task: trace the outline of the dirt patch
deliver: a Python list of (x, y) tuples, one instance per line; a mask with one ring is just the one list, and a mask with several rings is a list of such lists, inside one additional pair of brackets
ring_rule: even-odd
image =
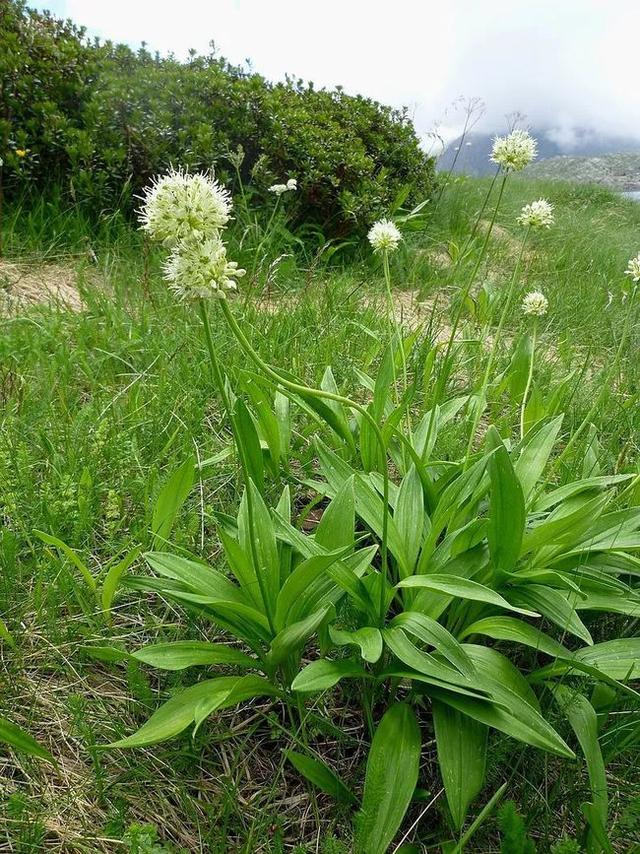
[(0, 259), (0, 314), (13, 314), (31, 305), (45, 304), (76, 312), (81, 311), (84, 306), (78, 285), (79, 271), (72, 266), (58, 263), (52, 264), (21, 262), (11, 262)]
[[(421, 327), (430, 332), (435, 343), (442, 343), (447, 341), (451, 333), (451, 326), (445, 321), (446, 313), (446, 301), (444, 297), (440, 296), (421, 298), (418, 289), (407, 291), (395, 291), (393, 295), (393, 309), (395, 321), (409, 331), (414, 331)], [(387, 311), (386, 297), (368, 295), (361, 301), (366, 308), (373, 308), (383, 313)]]

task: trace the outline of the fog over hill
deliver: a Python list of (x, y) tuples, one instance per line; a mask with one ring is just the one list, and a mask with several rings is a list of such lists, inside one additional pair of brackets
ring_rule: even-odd
[[(536, 162), (544, 172), (542, 163), (550, 158), (560, 159), (553, 170), (553, 177), (563, 177), (563, 169), (576, 172), (576, 162), (587, 159), (603, 160), (600, 169), (596, 162), (587, 172), (592, 176), (588, 179), (603, 183), (609, 182), (601, 180), (605, 175), (618, 173), (619, 183), (623, 189), (634, 189), (637, 182), (634, 167), (628, 182), (620, 170), (631, 166), (631, 162), (606, 160), (603, 155), (620, 155), (624, 153), (640, 155), (640, 140), (632, 137), (607, 135), (584, 129), (573, 130), (569, 132), (555, 128), (545, 129), (533, 128), (529, 130), (538, 142), (538, 157)], [(438, 170), (445, 171), (452, 169), (457, 173), (475, 175), (493, 174), (495, 168), (489, 159), (495, 134), (471, 132), (464, 138), (458, 138), (447, 146), (438, 160)]]

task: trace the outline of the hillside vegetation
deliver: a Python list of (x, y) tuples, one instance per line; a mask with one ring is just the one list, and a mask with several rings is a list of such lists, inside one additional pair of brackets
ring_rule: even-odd
[[(74, 312), (63, 305), (19, 306), (20, 280), (4, 261), (4, 287), (9, 303), (2, 321), (2, 513), (0, 610), (5, 628), (0, 713), (36, 738), (58, 763), (54, 767), (18, 752), (2, 753), (1, 843), (15, 851), (246, 852), (351, 852), (355, 849), (350, 798), (333, 781), (316, 790), (287, 758), (286, 749), (329, 765), (360, 798), (372, 726), (390, 701), (385, 693), (363, 699), (357, 680), (305, 699), (302, 713), (266, 696), (215, 714), (194, 735), (131, 751), (102, 749), (129, 735), (169, 696), (195, 683), (194, 670), (161, 672), (127, 654), (150, 643), (227, 641), (229, 632), (213, 629), (205, 614), (186, 610), (143, 567), (138, 551), (161, 547), (229, 571), (222, 546), (233, 533), (245, 481), (194, 306), (173, 301), (161, 279), (162, 254), (116, 217), (99, 225), (45, 201), (8, 210), (2, 228), (6, 259), (37, 265), (41, 281), (70, 270), (80, 301)], [(480, 459), (493, 423), (509, 447), (518, 449), (523, 363), (516, 354), (530, 351), (532, 324), (520, 311), (520, 296), (534, 288), (547, 294), (550, 309), (538, 324), (527, 410), (528, 430), (550, 424), (558, 411), (565, 413), (546, 490), (582, 477), (638, 472), (638, 316), (634, 306), (628, 336), (616, 357), (629, 310), (622, 273), (637, 242), (640, 207), (597, 189), (513, 179), (508, 184), (485, 250), (496, 187), (483, 213), (490, 182), (464, 179), (450, 185), (417, 219), (401, 224), (404, 242), (390, 260), (394, 313), (406, 344), (410, 415), (416, 427), (442, 381), (445, 418), (428, 461), (435, 476), (465, 456), (474, 409), (469, 394), (480, 393), (490, 350), (496, 358), (472, 459)], [(247, 213), (236, 196), (236, 219), (225, 235), (229, 253), (250, 270), (231, 306), (260, 356), (318, 387), (332, 364), (336, 388), (364, 403), (372, 398), (374, 378), (389, 370), (387, 348), (395, 333), (387, 315), (383, 269), (362, 247), (349, 263), (307, 250), (276, 262), (290, 221), (282, 207), (267, 232), (261, 216), (247, 238)], [(355, 456), (337, 422), (299, 399), (275, 399), (279, 428), (269, 419), (274, 389), (260, 384), (220, 311), (211, 312), (215, 347), (232, 391), (244, 402), (259, 433), (264, 464), (251, 463), (267, 505), (274, 507), (285, 484), (290, 488), (294, 530), (318, 540), (329, 472), (317, 438), (377, 489), (360, 422), (352, 422)], [(599, 850), (580, 806), (593, 798), (589, 776), (597, 759), (560, 759), (491, 729), (485, 791), (470, 806), (473, 819), (496, 791), (507, 803), (499, 812), (495, 801), (463, 847), (466, 852)], [(609, 684), (587, 680), (599, 737), (588, 743), (606, 765), (608, 839), (616, 852), (639, 846), (638, 705), (619, 670)], [(418, 785), (396, 843), (408, 832), (416, 851), (450, 851), (465, 810), (443, 794), (429, 706), (414, 695), (424, 742)], [(530, 238), (501, 337), (497, 331), (523, 238), (515, 219), (523, 204), (544, 195), (556, 205), (556, 225)], [(626, 585), (612, 614), (580, 610), (596, 644), (621, 635), (633, 651), (635, 594)], [(499, 640), (495, 645), (527, 675), (554, 660), (537, 650)], [(581, 743), (547, 690), (535, 705), (578, 753)], [(584, 643), (546, 618), (543, 635), (575, 651)], [(377, 522), (367, 514), (355, 524), (362, 546), (380, 542)], [(169, 525), (158, 530), (158, 513), (191, 471)], [(640, 497), (633, 479), (619, 486), (613, 513)], [(444, 349), (459, 307), (462, 313), (447, 376)], [(358, 606), (344, 604), (342, 631), (358, 626)], [(558, 462), (557, 457), (587, 416), (590, 427)], [(394, 452), (394, 490), (407, 464)], [(583, 697), (584, 680), (573, 676), (560, 679)], [(404, 383), (402, 361), (396, 355), (397, 389)], [(316, 643), (308, 647), (301, 665), (316, 659)], [(122, 576), (106, 599), (104, 581)], [(387, 419), (402, 404), (387, 398)], [(408, 757), (399, 772), (411, 782)], [(86, 578), (97, 585), (98, 605)]]
[(60, 192), (66, 204), (83, 205), (89, 213), (121, 211), (130, 217), (136, 196), (155, 174), (174, 164), (191, 169), (215, 169), (219, 177), (238, 191), (240, 181), (250, 186), (257, 201), (267, 199), (269, 186), (295, 178), (298, 184), (295, 226), (306, 225), (313, 241), (362, 230), (378, 216), (402, 204), (414, 205), (431, 194), (434, 183), (433, 161), (422, 152), (408, 115), (339, 89), (328, 91), (292, 78), (285, 84), (271, 84), (259, 75), (232, 65), (216, 55), (190, 57), (188, 62), (87, 39), (82, 29), (48, 15), (29, 10), (21, 0), (3, 0), (0, 9), (0, 159), (0, 178), (7, 198), (44, 192)]

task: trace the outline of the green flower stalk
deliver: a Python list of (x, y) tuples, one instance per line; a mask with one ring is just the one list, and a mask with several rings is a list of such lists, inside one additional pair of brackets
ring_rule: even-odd
[[(258, 368), (270, 379), (293, 394), (301, 396), (310, 395), (314, 397), (339, 403), (355, 411), (369, 423), (376, 437), (383, 460), (382, 472), (383, 482), (383, 504), (384, 508), (381, 553), (383, 578), (389, 579), (387, 546), (389, 513), (389, 478), (386, 460), (386, 444), (379, 425), (366, 408), (347, 397), (331, 392), (295, 382), (284, 376), (264, 361), (253, 347), (244, 333), (226, 300), (221, 300), (219, 304), (226, 321), (241, 347)], [(380, 618), (383, 625), (386, 610), (384, 606), (385, 592), (384, 586), (381, 586)]]
[(484, 403), (485, 397), (495, 362), (499, 344), (504, 326), (512, 304), (521, 264), (531, 227), (528, 226), (523, 237), (517, 259), (509, 285), (506, 299), (493, 340), (483, 377), (480, 390), (477, 396), (477, 402), (474, 408), (474, 414), (465, 457), (465, 469), (469, 464), (476, 434), (481, 415), (484, 409)]
[(533, 376), (536, 343), (537, 341), (537, 330), (538, 318), (545, 315), (548, 309), (548, 299), (540, 292), (531, 292), (523, 298), (523, 313), (533, 317), (532, 339), (531, 356), (526, 384), (521, 405), (520, 420), (520, 438), (523, 439), (525, 434), (525, 411)]
[[(394, 389), (396, 393), (396, 403), (399, 402), (396, 388), (397, 382), (393, 343), (395, 337), (400, 352), (403, 375), (403, 394), (408, 389), (408, 372), (401, 325), (395, 315), (394, 308), (390, 269), (390, 254), (396, 251), (402, 238), (400, 231), (392, 221), (384, 219), (376, 222), (369, 231), (368, 236), (369, 241), (375, 253), (382, 256), (384, 274), (386, 290), (388, 334), (392, 352), (392, 366)], [(406, 417), (407, 435), (410, 440), (412, 433), (411, 416), (407, 408)]]

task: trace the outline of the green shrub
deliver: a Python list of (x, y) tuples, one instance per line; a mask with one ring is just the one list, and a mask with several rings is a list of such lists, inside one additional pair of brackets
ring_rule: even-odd
[(215, 56), (192, 56), (187, 63), (110, 43), (88, 42), (83, 29), (26, 8), (22, 0), (11, 0), (4, 6), (0, 35), (0, 155), (4, 161), (6, 193), (17, 196), (30, 188), (41, 190), (53, 182), (62, 184), (71, 201), (85, 203), (93, 209), (134, 209), (134, 197), (153, 175), (175, 162), (192, 169), (215, 168), (226, 181), (235, 173), (227, 156), (242, 147), (241, 177), (263, 195), (272, 183), (295, 176), (299, 183), (297, 219), (319, 224), (328, 235), (364, 229), (372, 220), (404, 200), (417, 203), (430, 195), (434, 181), (433, 162), (422, 151), (407, 113), (387, 108), (367, 98), (347, 96), (342, 90), (319, 90), (296, 79), (274, 85)]

